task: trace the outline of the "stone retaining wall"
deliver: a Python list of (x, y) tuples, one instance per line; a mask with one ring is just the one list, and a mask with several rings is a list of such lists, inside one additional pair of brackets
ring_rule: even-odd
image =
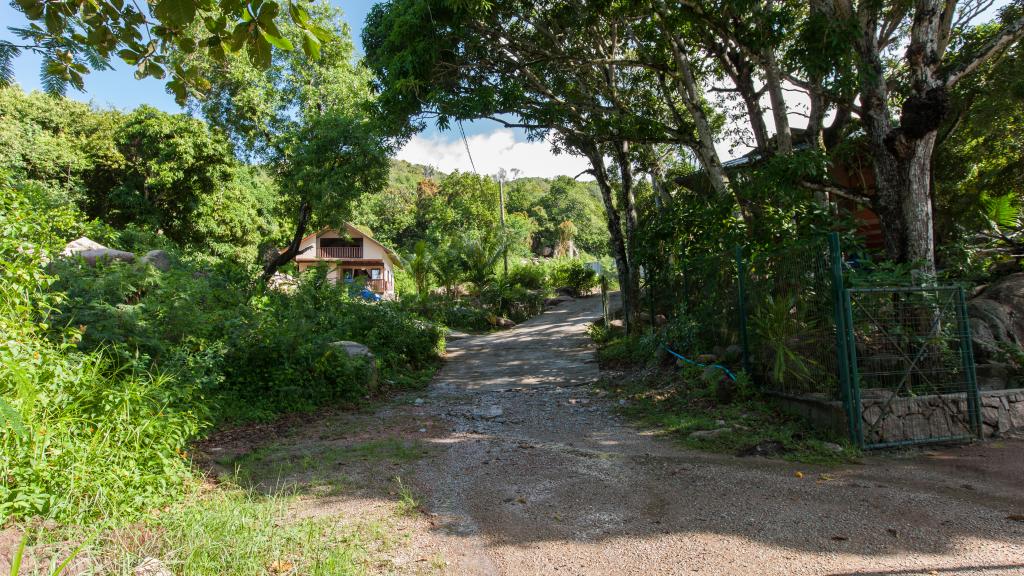
[[(969, 433), (966, 394), (934, 395), (894, 399), (889, 405), (890, 396), (882, 394), (872, 395), (872, 391), (867, 391), (866, 397), (862, 398), (865, 438), (867, 442), (880, 444), (910, 440), (937, 439), (960, 436)], [(997, 437), (1014, 430), (1024, 430), (1024, 389), (981, 391), (982, 430), (985, 438)], [(848, 433), (846, 417), (841, 402), (814, 396), (781, 396), (777, 399), (784, 409), (806, 419), (819, 428), (829, 429), (844, 438)], [(888, 404), (887, 415), (872, 432), (871, 427)]]

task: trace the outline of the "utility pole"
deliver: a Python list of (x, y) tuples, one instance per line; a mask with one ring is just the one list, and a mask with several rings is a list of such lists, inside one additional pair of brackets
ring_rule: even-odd
[(505, 278), (508, 274), (508, 264), (507, 241), (505, 219), (504, 186), (505, 171), (503, 168), (498, 171), (499, 193), (499, 214), (503, 237), (503, 267)]

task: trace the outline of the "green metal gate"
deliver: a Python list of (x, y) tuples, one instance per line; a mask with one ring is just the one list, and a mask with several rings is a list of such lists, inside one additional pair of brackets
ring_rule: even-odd
[(902, 445), (970, 440), (981, 435), (980, 404), (963, 289), (958, 286), (851, 288), (842, 290), (841, 317), (837, 314), (839, 329), (839, 354), (846, 354), (846, 362), (838, 362), (847, 372), (841, 379), (852, 439), (865, 448), (878, 448)]

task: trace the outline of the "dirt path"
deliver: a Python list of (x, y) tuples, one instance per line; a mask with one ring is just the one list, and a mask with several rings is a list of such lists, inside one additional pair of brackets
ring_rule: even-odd
[(864, 465), (828, 470), (765, 459), (747, 459), (686, 451), (665, 440), (635, 430), (617, 418), (608, 402), (590, 394), (588, 386), (599, 374), (584, 325), (598, 314), (600, 302), (592, 297), (567, 303), (509, 331), (450, 342), (447, 363), (409, 417), (434, 422), (423, 440), (439, 447), (437, 454), (417, 462), (413, 478), (434, 526), (423, 538), (444, 557), (450, 574), (645, 574), (945, 574), (1024, 574), (1024, 523), (1011, 518), (1024, 514), (1024, 443), (1002, 442), (898, 457), (872, 457)]

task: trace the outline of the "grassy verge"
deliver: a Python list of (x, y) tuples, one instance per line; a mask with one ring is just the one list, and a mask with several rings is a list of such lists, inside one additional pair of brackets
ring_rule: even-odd
[[(214, 453), (226, 453), (211, 470), (217, 482), (188, 480), (181, 501), (146, 511), (130, 522), (106, 517), (89, 526), (37, 521), (19, 523), (0, 533), (0, 575), (9, 573), (2, 561), (15, 534), (28, 531), (28, 546), (19, 576), (54, 574), (54, 567), (70, 555), (78, 544), (85, 542), (70, 566), (72, 574), (134, 575), (146, 561), (158, 562), (175, 575), (349, 575), (392, 572), (402, 556), (410, 553), (410, 534), (420, 527), (421, 502), (405, 479), (412, 464), (430, 453), (430, 447), (393, 422), (382, 423), (363, 412), (338, 411), (307, 421), (292, 420), (279, 436), (263, 426), (232, 432)], [(444, 560), (436, 555), (417, 564), (419, 573), (433, 573), (443, 568)]]
[(632, 421), (670, 436), (688, 448), (742, 455), (761, 455), (814, 464), (839, 464), (856, 460), (861, 453), (840, 439), (813, 428), (804, 421), (784, 413), (768, 398), (763, 397), (754, 390), (745, 374), (739, 374), (736, 384), (706, 377), (702, 369), (662, 363), (654, 346), (640, 338), (618, 338), (605, 341), (598, 354), (605, 376), (598, 384), (598, 389), (620, 401), (621, 412)]
[(188, 498), (183, 503), (151, 515), (132, 525), (105, 531), (98, 536), (67, 528), (31, 531), (21, 575), (52, 574), (52, 567), (70, 553), (64, 542), (87, 540), (86, 544), (72, 563), (75, 573), (130, 575), (148, 559), (157, 559), (174, 574), (240, 576), (298, 574), (321, 575), (352, 575), (369, 573), (377, 558), (399, 543), (396, 532), (386, 520), (348, 523), (335, 516), (289, 520), (289, 508), (299, 496), (282, 493), (268, 496), (234, 487), (225, 487)]

